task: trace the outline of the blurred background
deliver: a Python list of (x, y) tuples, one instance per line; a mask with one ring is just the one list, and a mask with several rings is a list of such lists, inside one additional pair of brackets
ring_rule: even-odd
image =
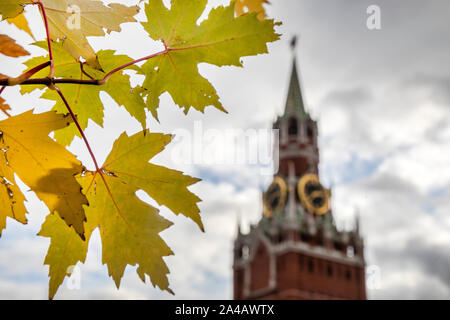
[[(201, 124), (203, 130), (213, 129), (224, 130), (270, 129), (275, 118), (282, 113), (288, 88), (293, 56), (289, 44), (292, 36), (297, 35), (298, 41), (295, 53), (306, 109), (319, 124), (320, 178), (325, 186), (332, 189), (332, 209), (338, 226), (345, 229), (353, 226), (355, 212), (359, 212), (367, 265), (376, 267), (380, 274), (379, 286), (368, 288), (368, 299), (450, 299), (450, 82), (450, 3), (445, 0), (420, 1), (356, 0), (272, 0), (266, 7), (268, 16), (283, 23), (277, 30), (282, 36), (280, 41), (269, 44), (269, 54), (243, 58), (244, 68), (199, 65), (200, 73), (213, 83), (229, 115), (210, 107), (202, 114), (192, 109), (186, 117), (167, 93), (162, 96), (158, 123), (148, 113), (147, 126), (153, 132), (195, 131), (195, 124)], [(262, 216), (261, 190), (270, 184), (272, 176), (263, 174), (257, 165), (203, 161), (193, 163), (177, 156), (177, 140), (153, 161), (203, 179), (191, 188), (202, 200), (200, 207), (206, 232), (202, 233), (191, 220), (175, 216), (163, 207), (161, 213), (175, 224), (161, 235), (176, 254), (165, 259), (171, 271), (169, 278), (175, 296), (143, 284), (136, 276), (134, 267), (128, 267), (119, 291), (108, 276), (106, 266), (101, 265), (101, 248), (98, 229), (91, 239), (86, 263), (78, 265), (81, 288), (74, 288), (67, 279), (55, 297), (63, 299), (232, 299), (232, 248), (238, 215), (245, 231)], [(30, 212), (28, 226), (9, 220), (0, 240), (0, 299), (47, 299), (48, 267), (42, 264), (50, 240), (35, 236), (49, 210), (29, 191), (26, 205)], [(91, 123), (86, 133), (100, 164), (106, 157), (115, 138), (125, 131), (131, 134), (139, 131), (138, 123), (132, 119), (106, 93), (101, 94), (106, 109), (104, 129)], [(149, 38), (140, 25), (123, 24), (121, 33), (113, 33), (103, 38), (92, 38), (90, 42), (95, 49), (110, 48), (135, 59), (160, 50), (163, 45)], [(49, 110), (53, 103), (38, 99), (38, 92), (20, 96), (18, 87), (5, 89), (2, 96), (13, 107), (13, 115), (34, 108), (40, 111)], [(1, 31), (10, 35), (34, 55), (44, 54), (42, 50), (28, 45), (34, 41), (30, 36), (5, 22), (0, 22)], [(0, 56), (1, 73), (14, 77), (26, 68), (21, 63), (27, 58), (13, 59)], [(44, 40), (44, 30), (35, 7), (26, 10), (36, 40)], [(380, 7), (381, 28), (373, 31), (367, 27), (367, 9), (371, 4)], [(80, 139), (76, 138), (70, 148), (88, 168), (94, 167)], [(214, 152), (234, 152), (236, 144), (218, 145), (205, 140), (201, 147)], [(209, 1), (207, 10), (229, 1)], [(140, 1), (121, 1), (129, 6)], [(142, 12), (137, 17), (141, 22), (146, 18)], [(143, 79), (132, 77), (136, 84)]]

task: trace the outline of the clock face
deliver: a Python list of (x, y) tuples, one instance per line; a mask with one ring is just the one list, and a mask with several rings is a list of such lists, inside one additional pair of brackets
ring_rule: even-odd
[(330, 195), (329, 190), (325, 189), (320, 183), (318, 176), (314, 174), (307, 174), (302, 176), (298, 183), (297, 189), (298, 195), (301, 201), (304, 206), (309, 212), (314, 213), (320, 215), (325, 214), (329, 209), (329, 199)]
[(263, 196), (264, 214), (268, 217), (272, 217), (274, 212), (280, 210), (284, 205), (286, 201), (287, 191), (287, 187), (285, 181), (280, 177), (274, 177), (273, 181)]

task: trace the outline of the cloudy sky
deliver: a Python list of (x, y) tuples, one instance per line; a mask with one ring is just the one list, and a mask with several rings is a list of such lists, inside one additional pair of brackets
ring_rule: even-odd
[[(267, 14), (284, 24), (276, 30), (283, 35), (281, 40), (269, 46), (270, 54), (244, 58), (244, 69), (231, 67), (221, 68), (200, 64), (200, 72), (212, 82), (229, 114), (207, 107), (205, 115), (192, 110), (186, 117), (167, 94), (161, 97), (160, 123), (148, 117), (148, 128), (160, 132), (193, 132), (201, 126), (204, 133), (210, 129), (229, 130), (268, 129), (276, 116), (283, 111), (292, 61), (289, 43), (291, 35), (301, 36), (296, 52), (304, 97), (308, 110), (319, 123), (320, 175), (324, 184), (333, 188), (332, 206), (338, 225), (343, 228), (351, 227), (355, 211), (359, 212), (366, 245), (367, 265), (377, 266), (381, 278), (380, 287), (367, 290), (370, 299), (450, 299), (450, 41), (450, 3), (446, 0), (413, 1), (365, 0), (272, 0)], [(204, 179), (190, 189), (203, 198), (200, 206), (207, 233), (201, 233), (192, 221), (172, 214), (164, 207), (161, 213), (176, 224), (161, 234), (176, 254), (165, 259), (171, 270), (169, 278), (175, 297), (139, 282), (134, 268), (128, 267), (120, 289), (116, 289), (101, 261), (101, 249), (98, 232), (92, 238), (86, 263), (80, 266), (81, 290), (73, 290), (66, 280), (55, 298), (68, 299), (131, 299), (230, 299), (232, 295), (232, 243), (236, 228), (236, 217), (240, 215), (245, 227), (257, 221), (261, 215), (260, 189), (270, 184), (270, 177), (257, 165), (209, 161), (205, 157), (195, 163), (181, 160), (176, 151), (182, 141), (176, 141), (155, 161)], [(29, 224), (24, 226), (10, 220), (0, 240), (0, 298), (20, 298), (43, 299), (47, 298), (48, 268), (43, 263), (49, 240), (35, 236), (48, 211), (32, 194), (28, 192)], [(100, 163), (112, 147), (112, 139), (124, 131), (135, 133), (139, 128), (110, 97), (103, 94), (106, 111), (104, 130), (93, 124), (86, 131)], [(122, 32), (90, 41), (95, 48), (112, 48), (136, 58), (158, 51), (162, 45), (149, 39), (141, 27), (125, 24)], [(47, 111), (51, 103), (39, 101), (36, 93), (20, 97), (17, 88), (8, 88), (3, 95), (17, 114), (34, 107)], [(381, 8), (381, 30), (369, 30), (366, 25), (368, 6), (374, 4)], [(33, 39), (2, 22), (1, 31), (10, 34), (35, 55), (43, 52), (26, 45)], [(234, 143), (219, 144), (203, 139), (200, 151), (237, 152)], [(25, 68), (16, 61), (0, 56), (1, 73), (16, 75)], [(93, 166), (80, 140), (75, 140), (70, 148), (88, 167)], [(38, 20), (31, 20), (37, 40), (43, 37), (42, 27)], [(228, 1), (211, 1), (208, 8)], [(30, 18), (36, 11), (32, 9), (26, 12)]]

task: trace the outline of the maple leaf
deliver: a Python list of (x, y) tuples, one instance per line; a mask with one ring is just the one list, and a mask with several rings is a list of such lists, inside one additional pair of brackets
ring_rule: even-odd
[[(149, 276), (153, 285), (170, 292), (167, 276), (169, 271), (162, 257), (174, 254), (158, 234), (173, 224), (160, 216), (157, 209), (139, 199), (136, 195), (137, 190), (144, 190), (147, 194), (161, 205), (165, 205), (176, 214), (182, 214), (192, 219), (203, 229), (197, 205), (199, 199), (186, 188), (199, 180), (185, 175), (180, 172), (149, 163), (148, 161), (164, 149), (171, 140), (172, 136), (144, 131), (129, 137), (124, 133), (115, 142), (111, 152), (102, 167), (102, 174), (89, 172), (78, 178), (89, 201), (90, 205), (86, 209), (86, 238), (98, 226), (100, 231), (102, 246), (102, 259), (118, 288), (127, 265), (138, 265), (137, 272), (142, 281), (145, 282), (145, 274)], [(52, 298), (65, 276), (67, 267), (85, 259), (87, 242), (79, 241), (73, 230), (57, 221), (55, 217), (48, 217), (39, 234), (52, 239), (45, 263), (50, 265), (50, 298)]]
[[(110, 77), (107, 83), (101, 86), (76, 84), (61, 84), (57, 86), (62, 90), (72, 109), (77, 116), (77, 119), (82, 129), (87, 127), (89, 119), (102, 126), (103, 125), (104, 107), (100, 99), (100, 92), (107, 92), (119, 105), (123, 105), (128, 112), (140, 122), (144, 129), (146, 125), (146, 115), (145, 110), (146, 106), (137, 89), (134, 90), (131, 88), (129, 76), (119, 72)], [(52, 49), (54, 54), (55, 76), (61, 78), (88, 80), (90, 79), (86, 74), (97, 79), (101, 79), (105, 76), (104, 72), (91, 68), (88, 66), (84, 66), (85, 74), (81, 71), (80, 64), (69, 54), (64, 49), (61, 42), (53, 43)], [(109, 70), (133, 60), (125, 55), (115, 55), (113, 50), (102, 50), (98, 52), (98, 58), (104, 69)], [(55, 139), (60, 143), (64, 145), (69, 145), (73, 139), (75, 135), (80, 136), (80, 133), (73, 122), (69, 127), (59, 130), (55, 134)], [(60, 98), (56, 91), (48, 89), (44, 87), (45, 91), (40, 93), (42, 98), (57, 101), (53, 109), (62, 114), (67, 113), (67, 108)], [(31, 59), (25, 63), (30, 69), (34, 66), (48, 61), (48, 57), (36, 57)], [(22, 93), (30, 92), (43, 86), (29, 86), (21, 88)], [(45, 77), (49, 74), (47, 70), (43, 70), (35, 74), (35, 77)], [(39, 42), (34, 44), (46, 50), (46, 43)], [(135, 70), (141, 70), (135, 66), (130, 66)]]
[[(75, 58), (83, 57), (90, 66), (97, 69), (101, 69), (101, 65), (97, 59), (95, 52), (89, 44), (86, 38), (88, 36), (105, 36), (105, 28), (108, 34), (112, 31), (120, 31), (120, 24), (127, 22), (132, 22), (137, 21), (132, 17), (137, 14), (139, 10), (139, 6), (134, 6), (128, 7), (120, 4), (112, 3), (108, 5), (104, 5), (101, 1), (95, 0), (41, 0), (45, 7), (48, 19), (50, 35), (52, 40), (59, 39), (63, 41), (63, 47)], [(78, 27), (76, 19), (80, 19)]]
[[(9, 217), (14, 219), (26, 225), (27, 221), (25, 216), (26, 210), (24, 203), (25, 199), (22, 193), (15, 183), (14, 173), (12, 169), (11, 169), (2, 158), (0, 162), (0, 232), (0, 237), (3, 229), (6, 227), (6, 218)], [(4, 153), (1, 157), (7, 157)]]
[(266, 4), (270, 3), (266, 0), (235, 0), (235, 11), (238, 16), (242, 15), (249, 12), (256, 12), (258, 17), (260, 20), (264, 20), (266, 17), (265, 10), (262, 4)]
[(49, 298), (52, 299), (56, 293), (58, 288), (63, 281), (66, 275), (70, 275), (70, 271), (69, 267), (76, 265), (78, 261), (85, 262), (88, 246), (88, 240), (90, 236), (90, 230), (87, 228), (85, 235), (87, 240), (83, 241), (72, 227), (67, 226), (59, 216), (50, 214), (46, 218), (45, 222), (42, 224), (41, 229), (38, 235), (45, 237), (49, 237), (51, 240), (44, 264), (49, 265), (49, 274), (50, 278), (49, 285)]
[[(11, 110), (11, 108), (6, 102), (3, 98), (0, 97), (0, 110), (5, 111)], [(1, 74), (0, 77), (1, 79)]]
[(0, 14), (2, 15), (2, 19), (13, 18), (22, 13), (24, 9), (22, 3), (26, 2), (23, 0), (1, 0), (0, 5)]
[(6, 35), (0, 34), (0, 53), (1, 53), (7, 56), (14, 57), (26, 56), (29, 55), (29, 52), (15, 42), (15, 40)]
[(175, 103), (184, 109), (186, 114), (191, 107), (203, 112), (206, 106), (212, 105), (220, 110), (225, 111), (213, 86), (198, 73), (198, 63), (207, 63), (219, 66), (231, 65), (242, 66), (241, 57), (267, 53), (267, 43), (279, 40), (279, 35), (274, 32), (274, 26), (280, 24), (270, 20), (259, 21), (255, 13), (234, 17), (234, 2), (226, 7), (220, 6), (211, 10), (207, 19), (203, 21), (199, 25), (195, 24), (205, 9), (207, 0), (193, 0), (189, 1), (173, 0), (169, 11), (161, 0), (150, 0), (145, 9), (148, 21), (143, 23), (144, 28), (154, 40), (161, 40), (167, 48), (167, 52), (147, 61), (142, 67), (146, 76), (143, 87), (148, 89), (147, 105), (156, 119), (160, 95), (168, 91)]
[[(80, 237), (84, 238), (84, 226), (85, 216), (82, 204), (87, 204), (87, 199), (81, 192), (81, 188), (74, 176), (82, 171), (81, 163), (71, 153), (48, 136), (50, 132), (67, 126), (72, 121), (64, 115), (59, 115), (52, 111), (40, 114), (33, 114), (31, 110), (22, 114), (0, 121), (0, 156), (0, 166), (3, 172), (0, 178), (10, 183), (5, 184), (8, 195), (12, 197), (16, 203), (22, 202), (23, 197), (14, 198), (19, 194), (17, 189), (10, 186), (13, 181), (12, 172), (16, 173), (22, 181), (32, 189), (40, 199), (44, 201), (51, 213), (56, 212), (63, 218), (68, 225), (73, 225)], [(7, 210), (6, 216), (10, 216), (9, 207), (5, 206), (2, 210)]]

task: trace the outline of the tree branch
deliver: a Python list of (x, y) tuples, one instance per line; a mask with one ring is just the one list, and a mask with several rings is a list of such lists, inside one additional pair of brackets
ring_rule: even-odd
[(51, 65), (51, 61), (47, 61), (47, 62), (41, 64), (33, 68), (19, 76), (15, 78), (11, 78), (1, 79), (2, 80), (7, 80), (8, 84), (6, 85), (11, 86), (12, 86), (20, 84), (27, 80), (36, 73), (50, 65)]
[(168, 53), (170, 49), (168, 49), (166, 48), (165, 50), (158, 52), (130, 62), (126, 64), (116, 68), (105, 75), (105, 77), (103, 79), (99, 80), (99, 84), (103, 84), (107, 82), (110, 77), (115, 73), (139, 62), (151, 59), (152, 58)]

